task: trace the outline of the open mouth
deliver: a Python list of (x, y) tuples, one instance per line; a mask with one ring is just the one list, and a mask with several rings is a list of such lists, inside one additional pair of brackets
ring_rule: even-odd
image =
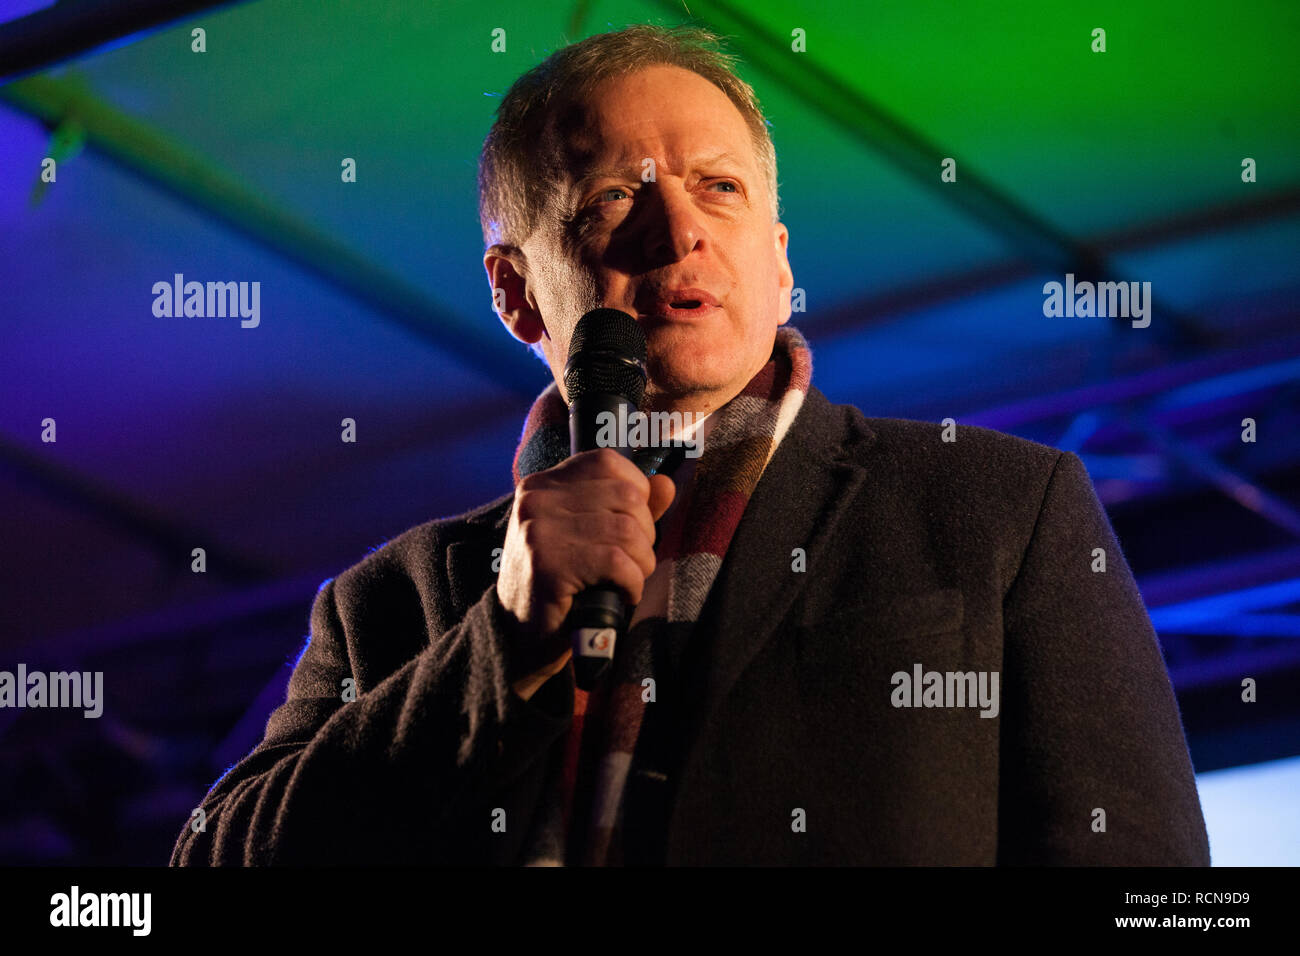
[(643, 300), (642, 305), (644, 310), (641, 315), (647, 318), (653, 317), (671, 321), (700, 321), (720, 308), (719, 300), (704, 288), (684, 287), (662, 291), (660, 296)]
[(716, 304), (700, 298), (683, 298), (669, 301), (661, 304), (655, 312), (662, 317), (673, 319), (688, 319), (702, 317), (710, 313), (717, 308)]

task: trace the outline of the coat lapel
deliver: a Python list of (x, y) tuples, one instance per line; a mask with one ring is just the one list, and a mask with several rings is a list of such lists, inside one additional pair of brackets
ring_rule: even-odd
[[(695, 735), (706, 726), (714, 709), (724, 700), (743, 670), (775, 632), (830, 540), (845, 509), (866, 478), (866, 469), (851, 459), (851, 453), (874, 440), (874, 433), (860, 420), (846, 420), (817, 388), (811, 386), (798, 416), (764, 472), (737, 527), (700, 620), (701, 634), (713, 634)], [(792, 570), (793, 548), (804, 548), (808, 571), (801, 573)]]

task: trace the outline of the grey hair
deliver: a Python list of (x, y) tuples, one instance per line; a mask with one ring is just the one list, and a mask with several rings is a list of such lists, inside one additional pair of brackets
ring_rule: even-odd
[(556, 168), (554, 137), (548, 121), (560, 108), (581, 100), (604, 80), (656, 65), (672, 65), (691, 70), (719, 87), (738, 109), (750, 132), (759, 168), (767, 183), (773, 223), (779, 220), (779, 207), (775, 147), (753, 88), (734, 72), (735, 56), (722, 50), (720, 37), (706, 30), (692, 26), (663, 27), (640, 23), (618, 31), (595, 35), (556, 51), (516, 80), (501, 102), (480, 154), (478, 177), (479, 213), (485, 248), (499, 244), (518, 249), (535, 232), (551, 198), (562, 181), (563, 171)]

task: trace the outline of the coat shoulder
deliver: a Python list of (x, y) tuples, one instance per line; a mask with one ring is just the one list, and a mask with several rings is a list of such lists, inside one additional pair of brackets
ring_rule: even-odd
[(1034, 441), (980, 426), (942, 423), (887, 417), (867, 417), (852, 405), (834, 405), (830, 407), (842, 420), (846, 433), (858, 436), (842, 445), (849, 459), (867, 470), (878, 490), (889, 490), (935, 514), (949, 513), (952, 509), (1008, 518), (1014, 515), (1022, 519), (1036, 515), (1054, 471), (1066, 459), (1082, 473), (1082, 465), (1074, 454)]
[(835, 458), (844, 455), (867, 467), (892, 467), (911, 477), (929, 476), (937, 467), (972, 480), (981, 476), (995, 478), (1024, 473), (1050, 473), (1065, 452), (1051, 446), (989, 428), (957, 422), (949, 424), (891, 417), (869, 417), (852, 404), (832, 403), (816, 389), (810, 391), (807, 446), (836, 449)]
[(876, 453), (885, 453), (903, 460), (925, 461), (938, 454), (944, 455), (946, 461), (974, 471), (1024, 467), (1039, 468), (1052, 468), (1063, 452), (1059, 449), (1038, 442), (985, 427), (960, 423), (950, 424), (895, 418), (875, 418), (863, 416), (854, 406), (841, 406), (856, 414), (875, 437)]

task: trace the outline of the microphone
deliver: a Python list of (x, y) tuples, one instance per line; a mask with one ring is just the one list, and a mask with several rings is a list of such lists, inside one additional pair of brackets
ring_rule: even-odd
[[(617, 423), (639, 408), (646, 388), (646, 340), (640, 325), (629, 314), (612, 308), (600, 308), (587, 312), (575, 326), (564, 374), (564, 384), (568, 394), (571, 454), (596, 449), (601, 413), (613, 414)], [(610, 667), (618, 637), (624, 625), (625, 608), (621, 590), (609, 583), (588, 587), (576, 596), (566, 625), (571, 633), (576, 685), (590, 691)], [(632, 459), (633, 449), (618, 446), (617, 451)]]

